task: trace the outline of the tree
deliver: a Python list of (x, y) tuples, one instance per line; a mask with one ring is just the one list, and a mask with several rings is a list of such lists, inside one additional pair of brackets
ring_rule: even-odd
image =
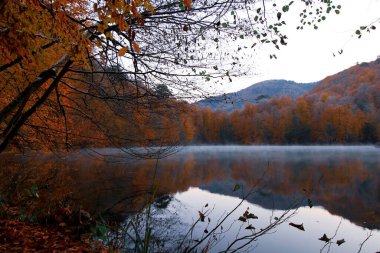
[[(216, 0), (205, 2), (198, 1), (158, 0), (100, 0), (96, 1), (86, 0), (69, 1), (65, 0), (50, 1), (44, 0), (1, 1), (0, 10), (0, 54), (1, 92), (0, 129), (0, 151), (5, 150), (11, 141), (22, 147), (29, 140), (20, 135), (20, 130), (25, 128), (24, 132), (37, 131), (50, 135), (63, 131), (67, 138), (70, 132), (70, 110), (95, 124), (95, 128), (101, 129), (94, 119), (78, 108), (78, 97), (91, 97), (102, 101), (110, 107), (112, 102), (119, 103), (136, 104), (135, 109), (146, 104), (150, 97), (154, 95), (154, 88), (165, 84), (179, 97), (190, 97), (204, 93), (198, 84), (219, 77), (229, 78), (245, 73), (239, 61), (244, 57), (249, 58), (249, 54), (241, 54), (243, 39), (251, 38), (252, 46), (269, 43), (278, 49), (286, 43), (287, 36), (280, 31), (286, 23), (282, 17), (290, 10), (293, 1), (283, 6), (269, 4), (264, 1), (248, 1)], [(313, 15), (302, 18), (302, 22), (314, 25), (316, 21), (312, 17), (322, 17), (333, 8), (338, 8), (329, 1), (309, 1), (301, 1)], [(126, 81), (120, 83), (117, 89), (108, 86), (103, 88), (103, 80), (108, 79), (111, 83), (118, 79), (117, 75), (125, 77)], [(64, 117), (65, 126), (63, 130), (51, 126), (62, 126), (48, 114), (56, 114), (58, 119)], [(136, 91), (130, 93), (132, 85)], [(41, 121), (38, 114), (44, 114)], [(37, 123), (31, 124), (35, 117)], [(230, 50), (236, 46), (236, 51)], [(230, 46), (224, 47), (227, 42)]]
[(367, 122), (365, 122), (363, 127), (362, 130), (362, 141), (366, 143), (374, 143), (378, 140), (378, 136), (377, 135), (375, 126), (371, 123)]
[(169, 90), (167, 86), (163, 84), (159, 84), (159, 86), (158, 84), (155, 90), (156, 94), (159, 99), (167, 99), (173, 96), (172, 92)]

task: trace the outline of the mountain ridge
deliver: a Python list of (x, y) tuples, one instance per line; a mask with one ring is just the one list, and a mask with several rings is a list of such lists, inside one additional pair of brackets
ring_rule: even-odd
[(312, 89), (317, 86), (320, 82), (306, 83), (298, 83), (294, 81), (287, 80), (281, 79), (274, 79), (270, 80), (267, 80), (260, 82), (254, 84), (237, 92), (224, 94), (219, 96), (215, 96), (201, 100), (195, 103), (197, 105), (202, 108), (209, 108), (212, 110), (220, 110), (230, 112), (235, 110), (242, 109), (246, 103), (256, 103), (256, 104), (274, 97), (288, 96), (292, 98), (296, 98), (305, 94)]

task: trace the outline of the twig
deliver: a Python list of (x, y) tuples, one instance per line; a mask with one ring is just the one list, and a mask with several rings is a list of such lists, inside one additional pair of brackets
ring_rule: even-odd
[(368, 235), (367, 233), (367, 236), (363, 242), (361, 244), (360, 242), (360, 246), (358, 252), (359, 253), (360, 253), (364, 244), (368, 241), (371, 236), (372, 238), (372, 231), (370, 231)]

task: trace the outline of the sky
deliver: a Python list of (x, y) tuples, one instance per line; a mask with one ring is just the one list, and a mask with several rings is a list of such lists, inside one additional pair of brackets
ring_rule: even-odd
[[(214, 86), (217, 92), (232, 92), (240, 90), (253, 84), (262, 81), (272, 79), (285, 79), (303, 83), (319, 81), (328, 76), (332, 75), (359, 63), (376, 60), (377, 56), (380, 56), (380, 0), (333, 0), (336, 5), (340, 4), (343, 6), (339, 15), (331, 14), (327, 16), (327, 20), (319, 25), (319, 29), (315, 30), (311, 27), (307, 28), (302, 31), (296, 29), (299, 23), (298, 10), (294, 9), (284, 17), (288, 24), (285, 34), (288, 36), (288, 45), (276, 52), (278, 60), (271, 60), (269, 57), (269, 51), (264, 47), (257, 50), (253, 64), (254, 68), (248, 76), (234, 78), (232, 83)], [(369, 33), (365, 33), (361, 39), (358, 39), (354, 32), (362, 25), (369, 24), (376, 21), (377, 29)], [(343, 50), (343, 55), (338, 53), (339, 50)]]

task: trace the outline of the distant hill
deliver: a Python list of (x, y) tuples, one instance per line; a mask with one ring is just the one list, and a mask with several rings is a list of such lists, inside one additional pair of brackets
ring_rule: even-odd
[(196, 104), (202, 108), (209, 108), (213, 110), (221, 110), (230, 112), (238, 109), (242, 109), (246, 103), (259, 103), (267, 100), (274, 97), (289, 96), (293, 98), (296, 98), (305, 94), (317, 85), (318, 85), (318, 82), (312, 83), (297, 83), (292, 81), (282, 80), (269, 80), (267, 81), (259, 82), (235, 93), (230, 93), (219, 96), (211, 97), (197, 102)]
[[(277, 80), (259, 83), (236, 93), (212, 98), (198, 103), (201, 107), (209, 107), (213, 109), (194, 110), (196, 130), (195, 142), (217, 144), (333, 144), (374, 144), (380, 142), (380, 58), (374, 61), (358, 64), (338, 73), (325, 78), (317, 84), (297, 84), (293, 82)], [(233, 110), (241, 108), (245, 105), (242, 110)], [(223, 109), (219, 111), (214, 109)]]
[(319, 85), (315, 86), (307, 95), (311, 97), (316, 97), (330, 104), (340, 105), (345, 105), (350, 104), (355, 109), (359, 109), (362, 111), (367, 112), (378, 109), (380, 108), (380, 58), (376, 59), (378, 60), (367, 63), (362, 63), (347, 69), (334, 75), (327, 77), (321, 81)]

